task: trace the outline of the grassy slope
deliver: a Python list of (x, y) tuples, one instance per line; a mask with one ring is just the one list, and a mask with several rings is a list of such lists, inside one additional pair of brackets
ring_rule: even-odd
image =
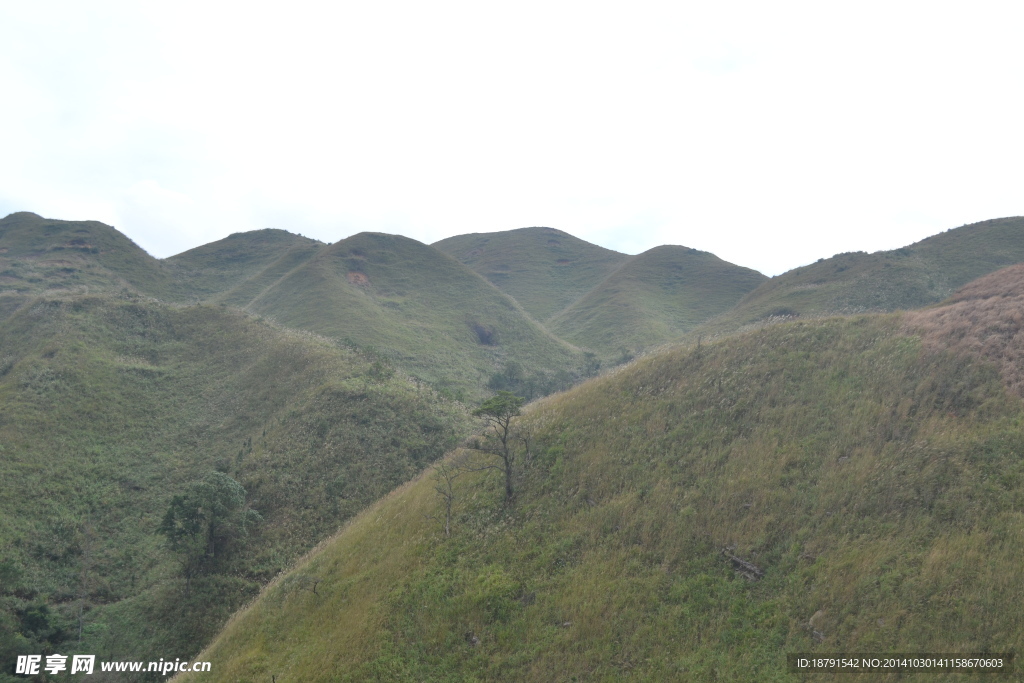
[[(288, 332), (217, 306), (176, 308), (144, 301), (81, 297), (37, 299), (0, 326), (0, 558), (0, 660), (19, 650), (39, 653), (44, 633), (19, 630), (17, 616), (34, 605), (51, 611), (53, 625), (65, 631), (59, 651), (82, 651), (118, 658), (189, 656), (247, 596), (354, 512), (413, 475), (446, 450), (467, 423), (464, 410), (398, 377), (390, 379), (361, 354), (302, 334)], [(216, 575), (194, 580), (190, 594), (184, 594), (175, 559), (155, 532), (170, 498), (217, 467), (228, 472), (248, 488), (250, 504), (266, 517), (261, 532)], [(84, 605), (84, 640), (77, 644), (77, 609)]]
[(950, 230), (897, 250), (872, 253), (856, 252), (836, 255), (771, 279), (749, 294), (734, 308), (702, 328), (703, 333), (726, 333), (763, 320), (798, 315), (844, 314), (917, 308), (941, 301), (968, 282), (1003, 267), (1024, 261), (1024, 218), (1004, 218), (991, 220)]
[(376, 348), (399, 366), (435, 384), (450, 386), (478, 397), (490, 375), (508, 360), (515, 360), (534, 371), (573, 367), (579, 363), (580, 353), (541, 328), (515, 302), (465, 266), (437, 250), (405, 237), (363, 232), (320, 250), (318, 254), (257, 296), (246, 308), (273, 318), (281, 324)]
[[(502, 507), (499, 478), (468, 474), (459, 480), (454, 534), (443, 538), (430, 477), (405, 485), (355, 519), (340, 534), (233, 620), (201, 658), (214, 662), (214, 671), (200, 680), (608, 680), (786, 680), (785, 652), (1006, 652), (1024, 646), (1024, 619), (1016, 607), (1024, 598), (1024, 473), (1021, 400), (1007, 391), (994, 364), (980, 357), (947, 350), (933, 338), (925, 345), (905, 317), (892, 315), (782, 324), (713, 344), (664, 351), (536, 405), (526, 419), (534, 431), (534, 456), (512, 508)], [(748, 581), (736, 573), (721, 548), (764, 569), (762, 581)], [(318, 595), (298, 589), (305, 577), (320, 579)], [(1001, 315), (1012, 323), (1019, 311), (1009, 305)]]
[[(314, 255), (323, 244), (315, 240), (275, 229), (265, 229), (233, 234), (226, 238), (195, 248), (169, 258), (163, 261), (180, 279), (187, 280), (190, 292), (197, 298), (221, 300), (225, 298), (214, 296), (233, 290), (246, 291), (255, 287), (248, 281), (266, 279), (266, 273), (280, 272), (288, 264), (288, 271)], [(244, 304), (256, 294), (251, 295), (246, 299), (243, 293)], [(268, 285), (264, 284), (256, 293)]]
[(730, 308), (745, 295), (767, 279), (760, 273), (725, 262), (710, 253), (679, 246), (660, 246), (631, 258), (584, 296), (550, 320), (547, 325), (556, 334), (580, 346), (594, 349), (608, 357), (623, 348), (638, 350), (671, 341), (712, 317)]
[(594, 245), (552, 228), (535, 227), (492, 233), (476, 233), (451, 237), (431, 245), (450, 255), (483, 276), (497, 287), (514, 298), (537, 320), (544, 321), (571, 304), (593, 288), (627, 259), (626, 255)]
[(65, 221), (43, 218), (30, 212), (17, 212), (0, 220), (0, 323), (39, 293), (54, 293), (115, 292), (126, 289), (164, 298), (179, 298), (183, 287), (163, 265), (114, 228), (95, 221)]

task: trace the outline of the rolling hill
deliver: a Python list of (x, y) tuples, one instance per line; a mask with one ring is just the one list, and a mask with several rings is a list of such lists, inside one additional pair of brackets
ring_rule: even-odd
[[(464, 466), (455, 484), (452, 535), (443, 534), (437, 473), (401, 487), (359, 516), (235, 617), (199, 659), (214, 662), (212, 674), (175, 680), (743, 680), (789, 680), (785, 652), (1016, 652), (1024, 643), (1024, 619), (1014, 607), (1024, 599), (1024, 460), (1024, 405), (999, 365), (1010, 347), (1021, 354), (1020, 271), (981, 284), (947, 305), (922, 312), (787, 322), (713, 343), (665, 350), (534, 405), (518, 422), (530, 445), (521, 447), (516, 497), (505, 505), (501, 476), (468, 465), (489, 462), (487, 454), (463, 449), (448, 456), (447, 468)], [(983, 318), (1003, 341), (990, 345), (960, 341), (973, 326), (956, 307), (980, 300), (988, 306)], [(301, 590), (314, 579), (319, 591)]]
[(551, 228), (536, 227), (500, 232), (462, 235), (442, 240), (432, 245), (464, 263), (518, 301), (532, 315), (556, 335), (580, 347), (596, 351), (606, 361), (614, 361), (638, 351), (678, 339), (684, 333), (735, 305), (740, 299), (767, 279), (758, 272), (725, 262), (711, 254), (680, 246), (660, 246), (637, 256), (629, 256), (597, 246)]
[(577, 345), (599, 351), (606, 358), (625, 351), (637, 351), (676, 340), (683, 334), (735, 305), (746, 294), (766, 281), (766, 277), (756, 271), (728, 263), (709, 253), (679, 246), (661, 246), (630, 258), (581, 298), (549, 320), (547, 325), (555, 334)]
[(234, 305), (246, 303), (268, 286), (312, 256), (324, 245), (320, 242), (278, 229), (265, 229), (233, 234), (226, 238), (192, 249), (164, 260), (164, 264), (181, 280), (187, 282), (189, 292), (194, 299), (221, 301)]
[[(514, 301), (477, 274), (440, 251), (409, 238), (375, 233), (361, 233), (323, 248), (244, 304), (245, 309), (272, 318), (283, 326), (307, 330), (373, 349), (396, 365), (434, 385), (476, 398), (482, 397), (488, 378), (512, 360), (534, 372), (551, 374), (580, 367), (583, 353), (545, 331)], [(242, 306), (242, 298), (231, 299)]]
[(873, 253), (857, 252), (841, 254), (789, 271), (766, 282), (743, 298), (736, 307), (709, 323), (699, 331), (704, 334), (727, 333), (772, 319), (913, 309), (942, 301), (960, 287), (975, 279), (1004, 267), (1024, 261), (1024, 218), (1017, 217), (990, 220), (949, 230), (900, 249)]
[(582, 297), (630, 257), (623, 254), (600, 247), (553, 228), (532, 227), (493, 233), (476, 233), (456, 236), (436, 242), (432, 246), (448, 254), (475, 271), (518, 302), (535, 319), (543, 322)]
[(288, 327), (317, 332), (362, 348), (454, 396), (481, 398), (492, 375), (511, 369), (527, 378), (534, 391), (546, 392), (571, 385), (585, 371), (582, 352), (547, 332), (514, 301), (478, 275), (437, 250), (403, 237), (363, 233), (330, 246), (280, 230), (268, 229), (236, 234), (161, 261), (154, 259), (118, 231), (99, 223), (48, 220), (25, 212), (0, 220), (0, 321), (40, 293), (114, 293), (124, 296), (140, 294), (170, 302), (213, 303), (247, 310), (270, 317)]
[(19, 211), (0, 220), (0, 319), (4, 311), (11, 312), (28, 297), (47, 292), (116, 292), (123, 289), (166, 298), (174, 298), (180, 295), (181, 287), (163, 265), (114, 228), (95, 221), (66, 221), (43, 218), (33, 213)]
[[(0, 325), (0, 527), (0, 680), (7, 680), (14, 654), (86, 652), (112, 658), (189, 657), (261, 585), (366, 505), (413, 476), (446, 451), (464, 433), (469, 420), (464, 408), (402, 377), (376, 359), (307, 333), (292, 332), (218, 305), (172, 306), (137, 296), (55, 295), (34, 298)], [(246, 502), (264, 521), (205, 562), (198, 572), (186, 577), (182, 553), (171, 549), (159, 530), (172, 502), (219, 472), (246, 489)]]

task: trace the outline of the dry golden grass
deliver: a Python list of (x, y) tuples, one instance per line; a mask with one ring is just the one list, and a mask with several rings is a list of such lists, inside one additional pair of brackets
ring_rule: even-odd
[(1003, 269), (974, 281), (960, 289), (941, 306), (909, 313), (904, 317), (907, 331), (918, 333), (927, 347), (934, 350), (948, 349), (958, 353), (969, 353), (979, 355), (996, 363), (1009, 389), (1019, 396), (1024, 396), (1024, 263)]

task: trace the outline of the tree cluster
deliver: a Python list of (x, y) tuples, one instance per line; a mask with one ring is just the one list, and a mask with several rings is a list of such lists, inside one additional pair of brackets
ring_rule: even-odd
[(158, 530), (167, 539), (169, 547), (178, 554), (187, 586), (194, 576), (215, 571), (223, 562), (234, 547), (246, 539), (251, 528), (262, 520), (261, 515), (246, 506), (246, 492), (241, 484), (223, 472), (214, 471), (201, 480), (191, 485), (186, 492), (173, 498)]

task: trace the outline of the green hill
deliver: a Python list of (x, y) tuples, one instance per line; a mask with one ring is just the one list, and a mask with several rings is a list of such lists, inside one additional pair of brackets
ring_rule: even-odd
[(173, 298), (179, 295), (181, 287), (163, 265), (114, 228), (95, 221), (66, 221), (43, 218), (30, 212), (19, 212), (0, 219), (0, 319), (26, 300), (27, 296), (48, 292), (100, 293), (127, 289), (163, 298)]
[(547, 326), (557, 335), (579, 346), (597, 350), (607, 358), (624, 349), (639, 350), (675, 340), (684, 333), (735, 305), (741, 298), (767, 279), (760, 273), (728, 263), (709, 253), (679, 246), (660, 246), (629, 259), (584, 296), (549, 320)]
[[(1024, 473), (1021, 398), (1009, 391), (990, 348), (956, 341), (971, 325), (945, 307), (926, 312), (930, 320), (896, 314), (780, 324), (716, 343), (666, 350), (535, 405), (518, 423), (529, 444), (519, 448), (516, 497), (506, 506), (500, 473), (466, 469), (454, 483), (452, 535), (445, 537), (438, 475), (422, 477), (377, 503), (238, 614), (199, 659), (213, 662), (213, 673), (181, 680), (423, 681), (468, 680), (788, 680), (785, 653), (1016, 652), (1024, 645), (1024, 618), (1016, 607), (1024, 598)], [(986, 296), (988, 328), (999, 328), (1004, 347), (1022, 348), (1019, 287), (1012, 296)], [(464, 458), (479, 465), (495, 461), (482, 453), (462, 450), (447, 458), (448, 473)], [(316, 579), (317, 594), (300, 588)]]
[(196, 298), (205, 300), (212, 298), (232, 303), (236, 300), (246, 302), (289, 271), (311, 257), (323, 246), (321, 242), (276, 229), (265, 229), (233, 234), (226, 238), (187, 251), (164, 260), (164, 264), (170, 268), (180, 280), (187, 281), (190, 293)]
[[(553, 376), (560, 370), (580, 368), (583, 354), (544, 330), (513, 300), (471, 270), (436, 249), (405, 237), (375, 233), (361, 233), (324, 248), (244, 304), (247, 310), (270, 317), (284, 326), (312, 331), (374, 349), (396, 365), (436, 386), (448, 387), (454, 392), (479, 397), (490, 376), (513, 361), (533, 373)], [(230, 299), (241, 305), (241, 298)]]
[[(306, 333), (291, 332), (220, 306), (174, 307), (130, 295), (123, 299), (89, 295), (35, 298), (0, 325), (0, 549), (0, 681), (9, 679), (14, 654), (86, 652), (113, 659), (190, 657), (257, 588), (331, 532), (353, 513), (419, 472), (463, 435), (469, 419), (461, 407), (402, 377), (380, 361)], [(220, 471), (247, 489), (246, 502), (264, 518), (243, 537), (211, 536), (212, 555), (203, 543), (186, 581), (188, 553), (172, 551), (159, 529), (175, 496), (186, 495)]]
[(968, 282), (1006, 266), (1024, 261), (1024, 218), (1016, 217), (990, 220), (949, 230), (900, 249), (872, 253), (858, 252), (839, 254), (773, 278), (746, 296), (737, 306), (703, 328), (702, 333), (727, 333), (748, 325), (797, 316), (829, 315), (914, 309), (941, 301)]
[(436, 242), (432, 246), (450, 255), (480, 274), (497, 287), (514, 298), (536, 320), (545, 321), (584, 295), (628, 259), (626, 255), (594, 245), (553, 228), (534, 227), (493, 233), (476, 233), (456, 236)]

